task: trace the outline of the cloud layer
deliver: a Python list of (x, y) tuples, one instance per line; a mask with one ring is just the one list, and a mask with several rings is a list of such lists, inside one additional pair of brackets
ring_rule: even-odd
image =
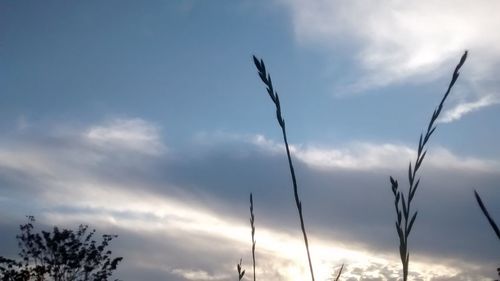
[[(72, 225), (86, 223), (104, 232), (114, 232), (121, 235), (115, 242), (115, 253), (126, 257), (118, 277), (130, 280), (140, 272), (143, 280), (231, 280), (234, 276), (234, 265), (242, 256), (249, 269), (248, 193), (253, 192), (256, 205), (258, 278), (278, 280), (302, 280), (308, 273), (290, 193), (289, 178), (282, 146), (262, 135), (208, 134), (194, 139), (191, 146), (202, 147), (202, 152), (191, 147), (180, 150), (169, 147), (169, 154), (156, 153), (164, 150), (158, 127), (142, 119), (117, 119), (73, 129), (73, 133), (54, 134), (51, 127), (40, 133), (26, 131), (0, 141), (0, 174), (3, 217), (0, 222), (7, 233), (13, 233), (20, 214), (34, 214), (46, 225)], [(399, 268), (396, 250), (391, 197), (386, 177), (391, 174), (403, 179), (408, 159), (415, 151), (400, 144), (373, 144), (360, 142), (344, 145), (341, 149), (295, 145), (292, 151), (296, 164), (317, 275), (325, 281), (338, 265), (346, 263), (345, 280), (396, 280)], [(481, 159), (459, 156), (441, 147), (428, 160), (417, 205), (422, 211), (412, 245), (415, 276), (424, 280), (466, 280), (471, 273), (476, 280), (489, 275), (494, 254), (490, 246), (494, 238), (473, 202), (472, 185), (477, 184), (488, 201), (495, 202), (498, 198), (491, 192), (498, 179), (498, 163)], [(474, 245), (464, 245), (463, 241), (479, 241)]]

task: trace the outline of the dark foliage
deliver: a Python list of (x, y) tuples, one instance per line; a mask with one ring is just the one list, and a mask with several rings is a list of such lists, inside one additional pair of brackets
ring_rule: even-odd
[(34, 218), (29, 216), (29, 222), (20, 226), (21, 234), (16, 236), (18, 241), (20, 261), (0, 257), (0, 281), (29, 281), (33, 280), (40, 281), (50, 280), (57, 281), (107, 281), (123, 257), (112, 257), (112, 252), (107, 249), (112, 239), (118, 237), (114, 235), (102, 235), (102, 241), (98, 243), (94, 238), (95, 230), (89, 231), (87, 225), (80, 225), (77, 230), (61, 229), (54, 227), (52, 232), (42, 231), (38, 233), (34, 232)]

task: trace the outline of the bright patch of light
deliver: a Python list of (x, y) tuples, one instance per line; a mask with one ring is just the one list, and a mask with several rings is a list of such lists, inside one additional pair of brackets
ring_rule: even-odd
[[(100, 211), (87, 217), (95, 222), (101, 221), (106, 224), (110, 224), (139, 233), (172, 233), (178, 233), (180, 237), (189, 237), (189, 235), (202, 235), (206, 237), (207, 243), (213, 238), (223, 239), (236, 248), (242, 248), (249, 247), (249, 226), (206, 209), (198, 208), (171, 199), (145, 194), (120, 191), (110, 186), (105, 189), (101, 189), (97, 186), (83, 186), (77, 190), (86, 190), (86, 193), (75, 194), (81, 199), (72, 205), (80, 206), (83, 210), (90, 208)], [(268, 257), (268, 262), (272, 262), (277, 265), (267, 265), (274, 269), (279, 268), (281, 274), (294, 281), (305, 280), (309, 279), (309, 272), (304, 245), (299, 232), (292, 234), (267, 228), (259, 227), (256, 236), (258, 253)], [(397, 258), (379, 255), (360, 249), (346, 247), (335, 242), (322, 240), (310, 235), (312, 257), (318, 280), (326, 280), (332, 276), (333, 269), (344, 263), (351, 267), (356, 267), (365, 269), (365, 276), (379, 276), (378, 270), (374, 269), (374, 265), (388, 265), (398, 269), (399, 262)], [(412, 269), (425, 275), (452, 276), (460, 270), (435, 263), (430, 263), (420, 260), (412, 263)], [(80, 220), (88, 215), (84, 213), (67, 214), (55, 212), (47, 212), (47, 217), (52, 221), (65, 222), (75, 220)], [(184, 271), (177, 269), (177, 273), (191, 280), (217, 280), (200, 271)], [(118, 212), (126, 212), (132, 215), (116, 217), (112, 214)], [(63, 198), (55, 198), (47, 204), (54, 204)]]
[(105, 124), (91, 127), (85, 134), (85, 137), (91, 142), (100, 146), (106, 146), (110, 148), (116, 147), (129, 149), (149, 154), (156, 154), (161, 152), (165, 149), (160, 140), (159, 129), (153, 125), (141, 119), (136, 118), (134, 119), (115, 119)]

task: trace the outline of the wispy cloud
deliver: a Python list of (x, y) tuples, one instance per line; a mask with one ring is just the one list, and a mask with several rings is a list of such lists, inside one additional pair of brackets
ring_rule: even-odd
[[(416, 151), (412, 148), (403, 144), (383, 143), (382, 144), (366, 142), (352, 142), (347, 144), (343, 144), (338, 148), (333, 148), (324, 146), (304, 145), (291, 145), (291, 149), (295, 157), (314, 168), (323, 169), (341, 169), (367, 171), (384, 170), (396, 170), (406, 166), (411, 158), (416, 156)], [(477, 171), (500, 171), (500, 163), (493, 160), (487, 160), (470, 157), (459, 156), (442, 147), (438, 147), (433, 149), (432, 153), (428, 156), (428, 165), (440, 169), (466, 170)], [(252, 136), (247, 136), (248, 141), (272, 153), (283, 153), (284, 149), (282, 145), (269, 139), (262, 135), (254, 135)]]
[(175, 269), (171, 271), (173, 272), (171, 273), (181, 276), (186, 279), (195, 281), (198, 280), (225, 280), (230, 279), (230, 275), (229, 277), (228, 274), (216, 275), (215, 276), (211, 274), (206, 271), (200, 270)]
[(152, 155), (161, 153), (165, 151), (165, 146), (161, 143), (159, 129), (157, 126), (138, 118), (130, 119), (117, 118), (106, 122), (106, 123), (93, 126), (86, 130), (84, 137), (90, 142), (99, 146), (104, 146), (109, 149), (116, 148), (127, 149)]
[(470, 112), (476, 111), (482, 108), (496, 104), (500, 104), (500, 99), (492, 95), (488, 95), (480, 98), (479, 100), (471, 102), (464, 102), (457, 105), (453, 108), (445, 112), (442, 118), (438, 121), (442, 123), (447, 123), (452, 122), (461, 118), (466, 114)]

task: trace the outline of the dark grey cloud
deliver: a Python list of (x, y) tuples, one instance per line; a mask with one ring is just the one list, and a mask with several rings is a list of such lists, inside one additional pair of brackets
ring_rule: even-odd
[[(126, 206), (135, 202), (122, 202), (124, 210), (117, 211), (118, 206), (102, 209), (90, 206), (73, 205), (84, 199), (77, 196), (96, 189), (77, 190), (86, 184), (95, 185), (104, 190), (111, 184), (119, 192), (140, 191), (154, 196), (170, 198), (189, 206), (210, 210), (228, 219), (246, 224), (248, 219), (248, 194), (254, 192), (257, 233), (264, 228), (300, 236), (297, 216), (292, 195), (291, 183), (284, 153), (272, 153), (255, 144), (236, 140), (215, 143), (205, 149), (188, 145), (179, 150), (169, 148), (168, 153), (144, 154), (136, 150), (103, 148), (93, 145), (76, 133), (56, 136), (48, 134), (35, 137), (17, 136), (1, 141), (1, 152), (9, 151), (21, 158), (16, 160), (3, 152), (0, 167), (0, 198), (5, 198), (1, 208), (6, 217), (1, 227), (2, 237), (13, 236), (13, 215), (18, 217), (38, 211), (46, 224), (58, 223), (52, 219), (62, 216), (74, 219), (85, 213), (84, 219), (101, 218), (83, 222), (96, 225), (102, 231), (112, 230), (120, 235), (115, 244), (118, 253), (126, 257), (120, 278), (129, 280), (143, 271), (145, 280), (158, 280), (158, 276), (172, 280), (184, 280), (190, 271), (196, 276), (210, 276), (217, 280), (226, 280), (240, 256), (249, 261), (249, 247), (238, 249), (240, 244), (202, 232), (186, 236), (186, 232), (148, 232), (142, 227), (109, 226), (103, 218), (110, 216), (115, 220), (146, 222), (157, 220), (156, 215), (125, 210)], [(388, 176), (393, 175), (398, 178), (404, 188), (406, 167), (364, 170), (334, 168), (320, 169), (310, 165), (294, 157), (306, 222), (314, 246), (314, 237), (357, 247), (367, 251), (397, 258), (397, 238), (394, 226), (395, 217)], [(496, 240), (489, 226), (477, 207), (472, 194), (473, 187), (479, 189), (494, 216), (500, 212), (499, 207), (494, 205), (500, 198), (496, 190), (500, 177), (496, 172), (474, 170), (468, 171), (430, 167), (426, 168), (424, 163), (421, 185), (414, 206), (420, 211), (409, 246), (415, 260), (424, 259), (457, 267), (467, 263), (485, 265), (474, 274), (492, 275), (490, 269), (496, 266), (492, 261), (497, 260)], [(278, 267), (287, 261), (274, 262), (272, 254), (263, 252), (260, 257), (261, 271), (277, 280), (285, 280), (286, 276)], [(376, 264), (380, 277), (361, 277), (357, 280), (392, 280), (394, 269)], [(59, 193), (67, 193), (75, 201), (63, 202), (46, 201)], [(1, 247), (7, 254), (12, 252), (12, 241), (3, 239)], [(357, 270), (353, 268), (346, 271), (356, 275)], [(110, 204), (118, 204), (110, 198)]]
[[(388, 178), (391, 174), (400, 179), (401, 185), (405, 186), (405, 166), (398, 171), (359, 171), (345, 170), (319, 171), (296, 160), (297, 172), (306, 220), (312, 232), (316, 232), (321, 236), (332, 236), (344, 240), (351, 240), (366, 244), (370, 249), (386, 251), (396, 249), (396, 233), (394, 227), (395, 214)], [(472, 191), (475, 187), (484, 190), (493, 214), (500, 213), (498, 208), (492, 204), (500, 199), (499, 194), (494, 191), (500, 179), (499, 174), (467, 172), (451, 170), (433, 170), (422, 168), (422, 182), (415, 200), (415, 206), (419, 213), (414, 233), (412, 246), (417, 252), (447, 257), (474, 258), (482, 262), (493, 259), (497, 253), (491, 246), (495, 241), (493, 234), (476, 205)], [(202, 158), (186, 163), (174, 163), (166, 169), (165, 175), (170, 181), (183, 186), (191, 185), (194, 190), (207, 193), (221, 201), (228, 202), (238, 215), (247, 216), (240, 209), (246, 211), (248, 193), (253, 191), (257, 207), (256, 212), (258, 220), (278, 228), (295, 229), (298, 223), (291, 190), (290, 178), (284, 154), (269, 155), (250, 146), (245, 148), (251, 151), (244, 157), (235, 157), (223, 147), (209, 153)]]

